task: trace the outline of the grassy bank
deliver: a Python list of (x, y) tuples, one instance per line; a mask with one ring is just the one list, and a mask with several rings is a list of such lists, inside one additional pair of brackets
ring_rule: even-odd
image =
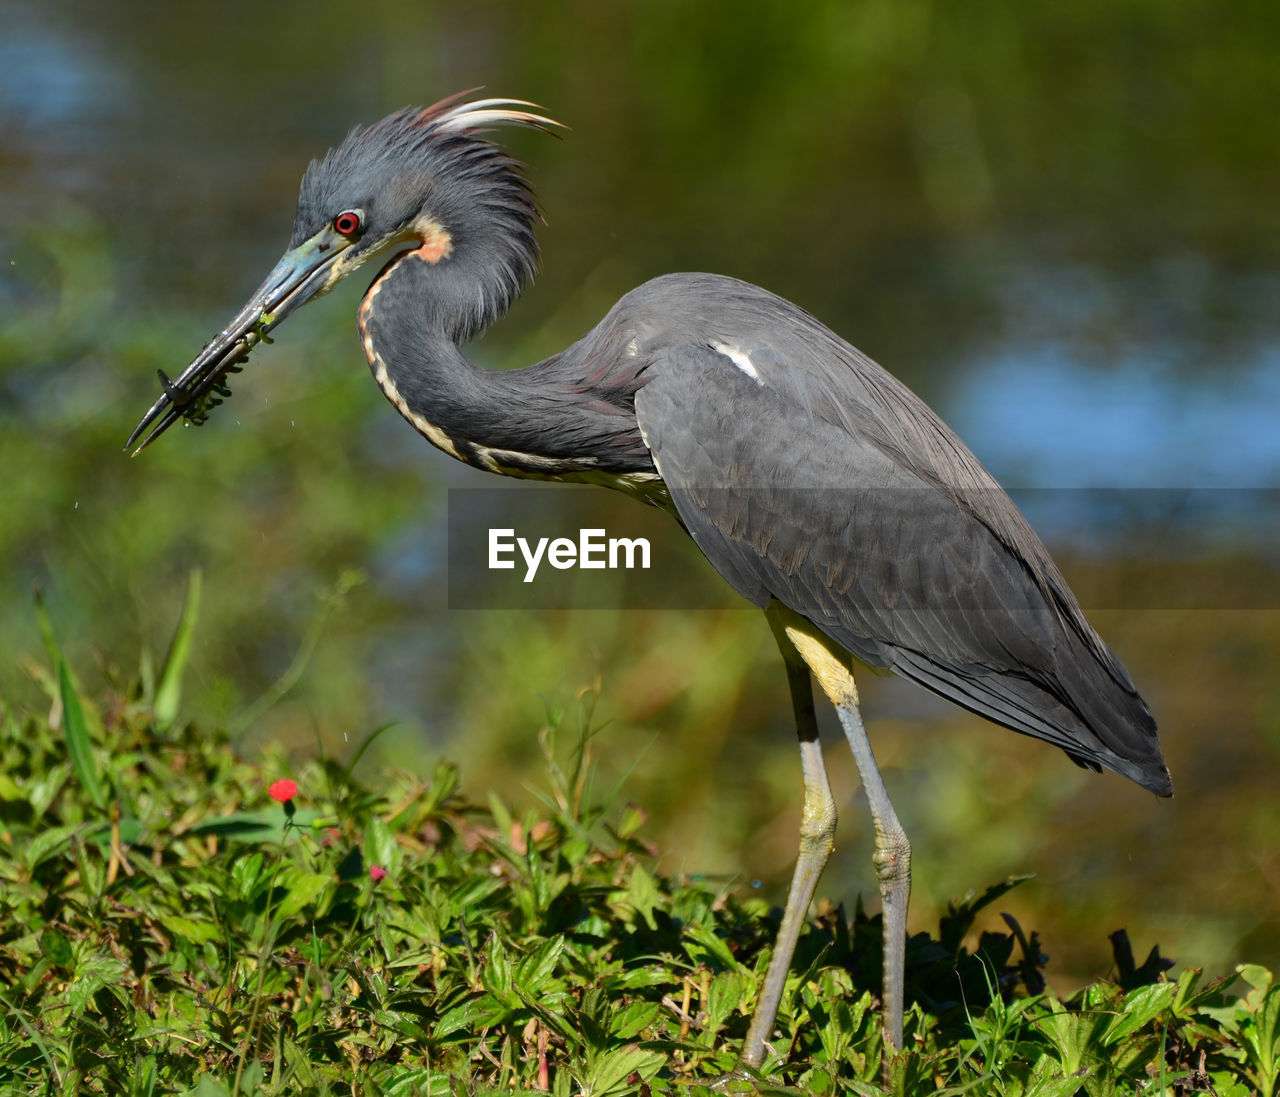
[[(47, 692), (48, 708), (21, 712), (0, 700), (0, 1094), (487, 1094), (694, 1094), (735, 1063), (779, 917), (744, 886), (723, 890), (657, 873), (642, 809), (592, 784), (592, 703), (540, 730), (544, 767), (521, 808), (482, 798), (482, 776), (470, 775), (468, 793), (446, 762), (428, 779), (318, 759), (300, 765), (280, 756), (238, 759), (225, 733), (179, 720), (182, 671), (196, 614), (194, 597), (167, 659), (126, 674), (104, 657), (96, 668), (71, 668), (42, 616), (48, 660), (25, 667)], [(744, 1092), (1037, 1094), (1274, 1094), (1280, 1067), (1280, 988), (1262, 967), (1245, 965), (1224, 979), (1172, 967), (1154, 951), (1138, 964), (1123, 933), (1114, 935), (1112, 975), (1063, 1002), (1042, 981), (1043, 950), (1054, 947), (998, 912), (1009, 881), (953, 904), (937, 929), (909, 943), (907, 1052), (886, 1062), (878, 1021), (879, 919), (822, 907), (802, 937), (762, 1082), (732, 1082)]]

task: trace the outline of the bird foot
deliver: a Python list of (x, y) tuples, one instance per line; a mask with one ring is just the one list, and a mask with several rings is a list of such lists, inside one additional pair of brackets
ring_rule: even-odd
[(703, 1084), (719, 1093), (736, 1094), (753, 1094), (759, 1097), (807, 1097), (802, 1091), (763, 1078), (756, 1069), (739, 1063), (735, 1068)]
[(705, 1083), (710, 1088), (719, 1093), (736, 1094), (758, 1094), (761, 1080), (758, 1074), (752, 1069), (740, 1064), (733, 1069)]
[(755, 1082), (752, 1074), (740, 1066), (730, 1071), (718, 1076), (706, 1083), (708, 1087), (718, 1092), (730, 1093), (741, 1092), (752, 1092), (755, 1088)]

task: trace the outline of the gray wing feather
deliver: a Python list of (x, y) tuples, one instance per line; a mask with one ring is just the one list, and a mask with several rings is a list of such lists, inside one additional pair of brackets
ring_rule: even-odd
[[(1093, 630), (1041, 543), (983, 467), (925, 405), (867, 359), (841, 395), (838, 361), (820, 374), (807, 354), (803, 370), (768, 347), (748, 350), (760, 383), (707, 345), (654, 350), (646, 384), (635, 396), (639, 426), (683, 524), (710, 562), (740, 594), (762, 607), (774, 597), (806, 617), (863, 662), (894, 671), (997, 723), (1059, 745), (1078, 763), (1112, 769), (1163, 795), (1172, 788), (1155, 737), (1155, 722), (1120, 664)], [(867, 385), (863, 372), (882, 374), (881, 391)], [(828, 336), (845, 354), (858, 352)]]

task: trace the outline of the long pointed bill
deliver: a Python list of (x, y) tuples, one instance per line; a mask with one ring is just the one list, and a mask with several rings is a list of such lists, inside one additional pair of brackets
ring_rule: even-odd
[(230, 395), (224, 381), (230, 373), (238, 372), (255, 346), (292, 312), (331, 285), (339, 277), (338, 262), (352, 243), (330, 227), (286, 253), (239, 313), (172, 382), (163, 371), (157, 371), (164, 391), (130, 435), (125, 448), (130, 450), (145, 433), (145, 438), (132, 450), (135, 456), (181, 418), (200, 423), (221, 396)]

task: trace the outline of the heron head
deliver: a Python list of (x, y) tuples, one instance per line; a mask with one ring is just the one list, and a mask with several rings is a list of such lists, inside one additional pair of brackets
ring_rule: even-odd
[[(426, 109), (404, 108), (370, 126), (353, 129), (342, 143), (309, 165), (303, 177), (292, 238), (285, 254), (235, 317), (175, 379), (160, 373), (163, 393), (129, 437), (128, 449), (151, 428), (133, 453), (138, 453), (180, 418), (199, 423), (228, 391), (225, 378), (242, 367), (250, 351), (292, 312), (329, 289), (372, 257), (408, 246), (440, 266), (484, 264), (498, 279), (497, 308), (505, 307), (532, 273), (538, 257), (532, 225), (536, 212), (532, 196), (515, 160), (482, 136), (484, 130), (507, 123), (550, 131), (559, 124), (536, 113), (535, 105), (520, 100), (484, 99), (465, 102), (455, 95)], [(460, 316), (459, 331), (469, 333), (483, 318)]]

